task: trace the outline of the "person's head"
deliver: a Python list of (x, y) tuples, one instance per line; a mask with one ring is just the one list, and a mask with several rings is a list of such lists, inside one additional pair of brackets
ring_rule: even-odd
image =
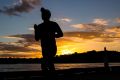
[(51, 16), (51, 12), (47, 9), (43, 8), (41, 8), (41, 14), (42, 18), (44, 21), (48, 21), (49, 20)]

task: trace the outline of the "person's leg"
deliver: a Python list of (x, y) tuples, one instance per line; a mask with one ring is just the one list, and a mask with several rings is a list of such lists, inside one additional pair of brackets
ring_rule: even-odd
[(41, 67), (42, 71), (48, 71), (47, 64), (47, 62), (45, 58), (43, 56), (41, 63)]
[(43, 59), (42, 57), (41, 65), (42, 71), (46, 72), (47, 70), (48, 72), (47, 63), (47, 52), (46, 48), (42, 45), (42, 53)]
[(50, 53), (48, 57), (48, 61), (49, 65), (48, 63), (49, 70), (54, 71), (55, 71), (54, 60), (55, 54), (56, 56), (56, 51), (57, 51), (56, 47), (52, 47), (54, 48), (51, 48)]
[(54, 57), (49, 57), (48, 63), (48, 67), (50, 71), (55, 71), (54, 61)]

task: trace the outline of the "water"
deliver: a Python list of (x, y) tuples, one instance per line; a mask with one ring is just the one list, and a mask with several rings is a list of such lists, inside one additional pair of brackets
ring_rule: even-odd
[[(36, 71), (41, 70), (41, 64), (0, 64), (0, 72), (5, 72), (18, 71)], [(77, 64), (73, 63), (69, 64), (65, 63), (66, 64), (55, 64), (56, 70), (66, 69), (75, 68), (86, 68), (99, 67), (103, 67), (103, 63), (75, 63)], [(110, 66), (120, 66), (120, 63), (110, 63)]]

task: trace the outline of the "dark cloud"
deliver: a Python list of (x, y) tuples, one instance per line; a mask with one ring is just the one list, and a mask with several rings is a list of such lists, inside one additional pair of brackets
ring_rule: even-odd
[(25, 46), (30, 46), (32, 44), (36, 44), (36, 42), (34, 38), (34, 35), (32, 34), (22, 34), (18, 35), (12, 35), (8, 37), (12, 37), (21, 38), (24, 40), (18, 40), (17, 43), (25, 44), (23, 45)]
[(7, 52), (5, 51), (12, 52), (26, 52), (35, 51), (39, 51), (39, 50), (26, 47), (22, 46), (18, 45), (20, 44), (15, 43), (13, 43), (17, 45), (15, 45), (8, 43), (4, 43), (0, 42), (0, 51), (1, 51), (5, 52), (3, 51)]
[(120, 38), (120, 26), (113, 26), (115, 27), (111, 27), (107, 28), (104, 32), (104, 36), (106, 37), (113, 38)]
[(16, 3), (14, 3), (16, 4), (10, 7), (6, 7), (6, 6), (2, 8), (4, 9), (0, 9), (0, 13), (4, 13), (8, 15), (20, 16), (20, 13), (26, 12), (27, 13), (31, 11), (31, 10), (35, 8), (35, 6), (40, 5), (41, 1), (42, 0), (17, 0), (20, 2)]
[(22, 38), (20, 40), (18, 39), (18, 41), (12, 42), (0, 42), (0, 57), (33, 57), (37, 56), (37, 57), (41, 55), (40, 52), (41, 54), (41, 49), (35, 48), (37, 47), (35, 46), (40, 47), (39, 42), (37, 42), (34, 40), (34, 36), (31, 34), (22, 34), (18, 35), (11, 35), (7, 37), (11, 38), (15, 37), (17, 40), (17, 38)]
[(0, 58), (4, 58), (9, 57), (9, 58), (11, 57), (14, 58), (12, 57), (17, 58), (23, 57), (23, 58), (27, 57), (31, 56), (30, 57), (34, 55), (26, 54), (17, 54), (7, 53), (3, 53), (5, 54), (0, 54)]
[(113, 38), (101, 38), (101, 41), (98, 42), (104, 42), (109, 43), (110, 42), (114, 42), (116, 40)]

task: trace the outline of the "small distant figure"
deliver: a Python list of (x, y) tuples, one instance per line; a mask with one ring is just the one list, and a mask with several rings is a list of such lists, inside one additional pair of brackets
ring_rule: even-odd
[(35, 40), (38, 41), (40, 40), (42, 49), (42, 56), (43, 56), (42, 60), (41, 67), (44, 72), (53, 71), (55, 71), (54, 60), (55, 54), (56, 56), (57, 49), (56, 42), (55, 38), (58, 38), (63, 37), (63, 33), (61, 29), (57, 23), (52, 21), (50, 21), (51, 13), (48, 9), (42, 8), (41, 9), (41, 14), (43, 22), (44, 23), (42, 23), (38, 25), (35, 24), (34, 26), (35, 32)]
[(104, 66), (106, 71), (110, 71), (109, 63), (107, 50), (105, 46), (104, 49)]

